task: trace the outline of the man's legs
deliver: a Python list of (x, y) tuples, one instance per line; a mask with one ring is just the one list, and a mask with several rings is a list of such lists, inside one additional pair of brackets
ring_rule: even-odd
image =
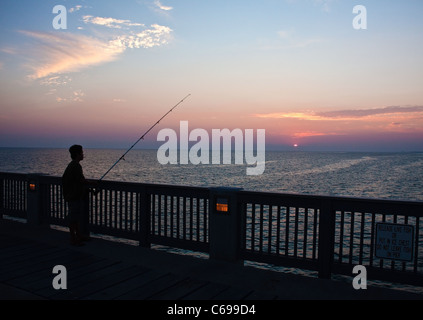
[(70, 237), (70, 241), (71, 245), (78, 245), (76, 246), (82, 245), (81, 228), (82, 206), (80, 201), (71, 201), (73, 202), (69, 202), (69, 215), (68, 217), (69, 221)]

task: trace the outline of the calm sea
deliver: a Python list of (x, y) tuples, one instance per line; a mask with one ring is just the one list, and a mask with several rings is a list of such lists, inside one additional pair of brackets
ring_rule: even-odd
[[(258, 176), (247, 176), (246, 171), (247, 165), (228, 164), (224, 165), (162, 165), (157, 161), (157, 150), (132, 150), (105, 178), (105, 180), (198, 186), (217, 186), (240, 187), (246, 190), (322, 195), (330, 195), (390, 199), (412, 200), (423, 201), (423, 153), (377, 153), (337, 152), (266, 152), (265, 172)], [(60, 177), (70, 160), (68, 149), (0, 148), (0, 172), (31, 173), (41, 173)], [(86, 178), (99, 179), (121, 156), (125, 150), (107, 149), (84, 149), (85, 159), (81, 162)]]

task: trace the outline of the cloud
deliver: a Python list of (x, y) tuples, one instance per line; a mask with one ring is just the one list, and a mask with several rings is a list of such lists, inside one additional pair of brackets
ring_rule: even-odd
[(112, 45), (107, 41), (103, 41), (92, 37), (80, 35), (76, 35), (69, 33), (50, 33), (34, 31), (20, 31), (24, 34), (38, 41), (38, 45), (35, 51), (35, 55), (32, 59), (30, 68), (33, 69), (33, 73), (28, 77), (31, 79), (40, 79), (48, 76), (65, 73), (79, 71), (87, 67), (109, 62), (117, 58), (118, 54), (122, 53), (124, 49)]
[(64, 102), (83, 102), (82, 96), (83, 98), (85, 95), (85, 93), (81, 90), (74, 90), (69, 96), (65, 98), (61, 97), (56, 97), (56, 101), (59, 103)]
[(297, 112), (290, 112), (286, 113), (276, 113), (258, 114), (254, 114), (253, 116), (258, 118), (277, 119), (282, 119), (286, 118), (290, 119), (311, 120), (321, 120), (323, 119), (319, 116), (314, 114), (315, 113)]
[(383, 115), (402, 115), (418, 113), (423, 113), (423, 106), (391, 106), (387, 107), (370, 109), (361, 109), (339, 110), (323, 112), (296, 112), (278, 113), (256, 114), (252, 116), (259, 118), (282, 119), (286, 118), (312, 121), (335, 120), (362, 120), (368, 117)]
[(120, 29), (123, 27), (132, 27), (137, 26), (141, 27), (145, 25), (138, 23), (134, 23), (129, 20), (125, 20), (117, 19), (109, 17), (110, 18), (100, 17), (96, 17), (89, 15), (85, 15), (87, 16), (83, 16), (83, 20), (86, 24), (90, 23), (96, 25), (104, 26), (110, 28)]
[(69, 9), (68, 12), (71, 13), (78, 11), (82, 8), (82, 5), (76, 5), (76, 6)]
[(169, 11), (173, 9), (173, 7), (167, 6), (161, 4), (160, 0), (155, 0), (154, 3), (156, 7), (160, 9), (165, 11)]
[(151, 48), (157, 46), (163, 45), (168, 43), (172, 30), (168, 27), (155, 24), (151, 26), (151, 28), (138, 33), (133, 33), (119, 36), (115, 39), (110, 42), (111, 45), (119, 50), (124, 50), (127, 48)]
[(336, 135), (340, 135), (337, 133), (333, 133), (315, 132), (296, 132), (298, 133), (294, 133), (293, 136), (295, 138), (304, 138), (320, 136)]
[[(108, 36), (112, 39), (100, 39), (79, 34), (65, 33), (53, 33), (34, 31), (22, 31), (20, 32), (37, 41), (36, 46), (27, 51), (31, 55), (28, 64), (33, 73), (28, 77), (33, 80), (48, 77), (53, 77), (65, 73), (76, 72), (91, 66), (95, 66), (115, 60), (127, 49), (142, 48), (150, 48), (168, 43), (173, 30), (168, 27), (155, 24), (147, 28), (135, 31), (127, 30), (119, 35)], [(117, 26), (118, 23), (125, 26), (144, 26), (141, 24), (135, 24), (126, 20), (104, 20), (92, 17), (88, 20), (95, 24), (100, 24), (104, 22), (106, 26)]]
[(397, 106), (389, 106), (389, 107), (370, 109), (358, 109), (323, 112), (318, 113), (319, 116), (325, 118), (333, 118), (337, 119), (342, 118), (346, 118), (353, 119), (366, 117), (376, 115), (397, 114), (410, 113), (423, 112), (423, 106), (409, 106), (405, 107)]

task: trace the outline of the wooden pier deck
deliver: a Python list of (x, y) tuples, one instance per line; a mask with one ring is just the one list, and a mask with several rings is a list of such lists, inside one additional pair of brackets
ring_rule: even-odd
[[(68, 233), (44, 227), (32, 227), (25, 224), (3, 219), (0, 224), (0, 299), (5, 300), (20, 299), (75, 300), (120, 300), (250, 300), (315, 299), (423, 299), (422, 294), (371, 286), (366, 290), (354, 290), (350, 282), (321, 279), (266, 270), (206, 259), (169, 253), (96, 238), (81, 247), (69, 246)], [(55, 290), (51, 284), (55, 275), (52, 271), (55, 265), (64, 265), (67, 270), (67, 290)]]

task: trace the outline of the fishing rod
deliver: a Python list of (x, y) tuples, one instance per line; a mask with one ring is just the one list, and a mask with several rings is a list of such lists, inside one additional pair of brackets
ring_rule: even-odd
[(117, 161), (113, 164), (99, 180), (99, 182), (102, 181), (105, 176), (123, 159), (124, 160), (125, 155), (131, 151), (139, 141), (143, 140), (146, 135), (162, 120), (171, 112), (188, 98), (191, 94), (189, 94), (186, 96), (174, 106), (165, 114), (153, 125), (130, 147)]

